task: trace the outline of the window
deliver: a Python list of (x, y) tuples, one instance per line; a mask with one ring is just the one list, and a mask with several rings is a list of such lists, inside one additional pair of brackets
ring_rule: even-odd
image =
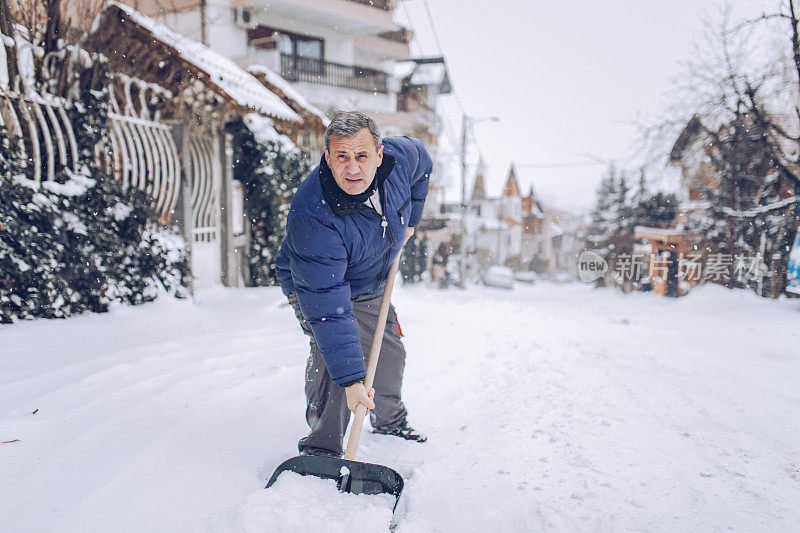
[(324, 68), (324, 43), (323, 39), (293, 33), (278, 29), (263, 26), (259, 26), (248, 31), (248, 45), (258, 49), (273, 50), (278, 50), (282, 55), (289, 56), (294, 69), (306, 72), (322, 73)]

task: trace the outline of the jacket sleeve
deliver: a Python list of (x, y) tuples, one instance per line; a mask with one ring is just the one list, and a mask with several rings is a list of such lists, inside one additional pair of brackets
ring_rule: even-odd
[(409, 159), (409, 164), (412, 171), (410, 178), (412, 211), (409, 220), (409, 226), (414, 227), (418, 225), (421, 219), (425, 200), (428, 193), (430, 175), (432, 171), (432, 160), (425, 147), (422, 142), (416, 139), (406, 137), (404, 140), (409, 142), (403, 143)]
[(342, 238), (336, 229), (310, 216), (290, 214), (287, 223), (287, 243), (292, 280), (302, 312), (311, 327), (332, 380), (340, 385), (362, 378), (367, 374), (358, 325), (352, 310), (350, 287), (344, 278), (347, 265), (347, 252)]
[(288, 239), (284, 239), (278, 253), (273, 262), (277, 279), (281, 287), (283, 293), (288, 296), (290, 294), (295, 292), (292, 280), (289, 259), (289, 252)]

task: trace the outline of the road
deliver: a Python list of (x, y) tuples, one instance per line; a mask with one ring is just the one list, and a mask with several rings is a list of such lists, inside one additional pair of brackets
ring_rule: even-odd
[[(404, 392), (412, 424), (430, 435), (423, 445), (365, 433), (358, 458), (393, 466), (407, 479), (394, 531), (676, 531), (792, 531), (800, 519), (800, 302), (762, 300), (747, 292), (706, 287), (680, 300), (594, 289), (581, 284), (540, 284), (507, 291), (482, 287), (446, 291), (402, 286), (394, 297), (408, 352)], [(305, 433), (302, 385), (307, 343), (278, 289), (203, 290), (195, 303), (169, 300), (61, 321), (35, 321), (0, 328), (0, 442), (0, 467), (0, 529), (18, 532), (67, 531), (277, 531), (311, 527), (323, 520), (330, 531), (380, 531), (388, 528), (389, 513), (368, 513), (352, 502), (343, 513), (328, 508), (314, 488), (305, 502), (268, 494), (263, 483), (282, 460), (296, 454), (296, 440)]]

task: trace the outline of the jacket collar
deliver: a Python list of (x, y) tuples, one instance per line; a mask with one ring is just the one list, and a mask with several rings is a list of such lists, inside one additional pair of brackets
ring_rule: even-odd
[(396, 161), (394, 156), (384, 153), (381, 165), (377, 168), (375, 178), (367, 191), (358, 195), (351, 195), (345, 192), (337, 185), (323, 154), (320, 163), (320, 180), (324, 198), (332, 208), (335, 214), (339, 216), (365, 208), (363, 202), (374, 193), (375, 187), (379, 188), (381, 198), (383, 198), (384, 183), (393, 170)]

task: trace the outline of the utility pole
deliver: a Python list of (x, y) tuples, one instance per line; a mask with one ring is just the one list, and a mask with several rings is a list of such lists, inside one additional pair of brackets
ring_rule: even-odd
[(466, 159), (467, 131), (469, 118), (464, 112), (462, 115), (461, 148), (460, 154), (461, 162), (461, 200), (462, 220), (463, 222), (463, 214), (466, 210)]
[(459, 251), (460, 258), (459, 265), (460, 286), (463, 286), (465, 282), (466, 264), (466, 227), (467, 197), (467, 179), (466, 172), (467, 164), (466, 160), (467, 156), (467, 148), (468, 132), (474, 123), (484, 121), (500, 121), (499, 117), (495, 116), (476, 118), (468, 116), (466, 113), (462, 113), (461, 150), (460, 156), (461, 160), (461, 232)]

